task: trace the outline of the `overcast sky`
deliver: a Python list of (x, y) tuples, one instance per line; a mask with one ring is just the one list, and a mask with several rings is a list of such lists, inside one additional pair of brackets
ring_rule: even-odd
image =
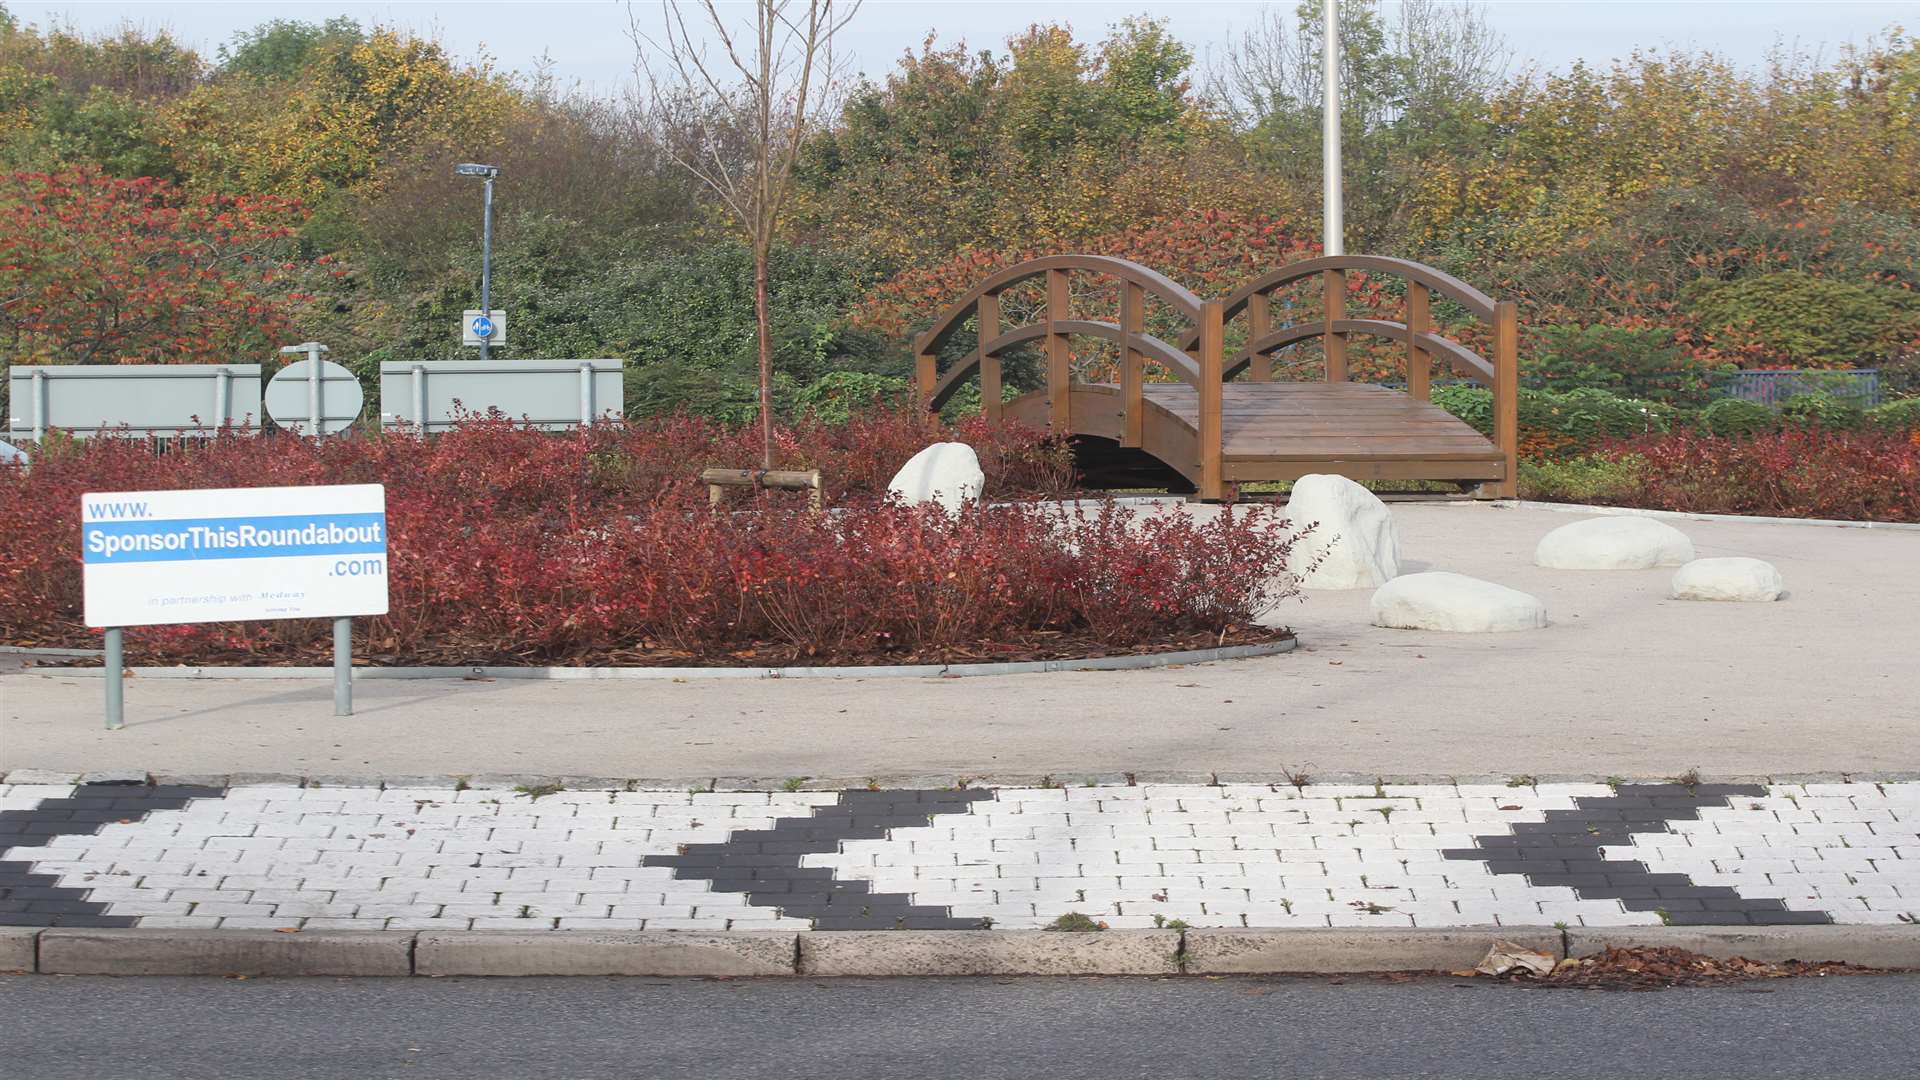
[[(236, 32), (273, 18), (319, 21), (338, 14), (436, 37), (462, 57), (484, 50), (506, 69), (530, 70), (543, 54), (551, 59), (557, 79), (601, 92), (621, 90), (630, 78), (632, 49), (625, 36), (626, 6), (617, 0), (330, 2), (75, 0), (52, 3), (0, 0), (21, 20), (42, 25), (57, 21), (88, 31), (114, 28), (124, 22), (169, 30), (208, 55)], [(1841, 43), (1862, 43), (1898, 22), (1920, 32), (1920, 0), (1493, 0), (1483, 6), (1514, 48), (1516, 68), (1532, 60), (1547, 68), (1563, 68), (1579, 58), (1602, 64), (1640, 47), (1710, 48), (1742, 64), (1757, 65), (1778, 42), (1832, 54)], [(1173, 32), (1203, 56), (1258, 16), (1265, 4), (1222, 0), (1053, 0), (1041, 4), (1030, 0), (868, 0), (847, 35), (859, 69), (878, 76), (933, 31), (943, 41), (998, 48), (1008, 37), (1038, 19), (1066, 21), (1084, 38), (1098, 38), (1109, 24), (1134, 13), (1167, 19)], [(659, 0), (638, 0), (641, 17), (657, 22)]]

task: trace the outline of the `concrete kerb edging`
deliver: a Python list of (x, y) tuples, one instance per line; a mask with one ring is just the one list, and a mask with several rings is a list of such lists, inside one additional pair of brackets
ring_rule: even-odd
[[(1061, 672), (1138, 670), (1272, 656), (1294, 651), (1297, 638), (1277, 641), (1206, 649), (1060, 660), (909, 665), (753, 667), (527, 667), (493, 666), (355, 667), (355, 681), (481, 678), (499, 680), (564, 681), (581, 680), (644, 680), (940, 678), (1037, 674)], [(126, 669), (136, 677), (159, 679), (330, 679), (331, 667), (142, 666)], [(104, 667), (34, 667), (27, 673), (44, 677), (101, 677)]]
[(1876, 968), (1920, 968), (1920, 926), (1788, 926), (1759, 928), (1663, 927), (1600, 929), (1509, 928), (1266, 930), (1253, 929), (1119, 930), (1090, 933), (1030, 931), (727, 932), (308, 931), (132, 930), (0, 928), (0, 971), (60, 975), (198, 975), (399, 977), (619, 975), (704, 977), (1208, 975), (1254, 975), (1448, 971), (1473, 967), (1494, 941), (1508, 941), (1558, 956), (1588, 956), (1610, 946), (1674, 946), (1717, 957), (1741, 956), (1758, 961), (1839, 961)]

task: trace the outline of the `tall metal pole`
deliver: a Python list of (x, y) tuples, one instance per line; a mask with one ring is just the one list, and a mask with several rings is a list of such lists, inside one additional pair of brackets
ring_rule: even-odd
[[(490, 175), (485, 179), (483, 201), (483, 257), (481, 291), (481, 316), (491, 321), (490, 278), (492, 215), (494, 178)], [(489, 358), (489, 339), (482, 337), (479, 343), (479, 357), (483, 362)]]
[(1339, 27), (1338, 0), (1323, 0), (1323, 252), (1328, 255), (1344, 255), (1344, 229), (1341, 152), (1340, 64), (1341, 50)]

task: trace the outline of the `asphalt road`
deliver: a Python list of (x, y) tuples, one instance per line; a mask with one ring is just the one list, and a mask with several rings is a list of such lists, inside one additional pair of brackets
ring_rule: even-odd
[(1920, 976), (1849, 977), (1658, 992), (1531, 990), (1439, 978), (1397, 983), (1373, 979), (1001, 979), (677, 981), (645, 979), (250, 980), (23, 977), (0, 980), (0, 1077), (41, 1080), (135, 1076), (150, 1080), (498, 1077), (506, 1080), (683, 1077), (735, 1080), (868, 1077), (986, 1080), (1263, 1077), (1344, 1078), (1568, 1078), (1672, 1075), (1705, 1078), (1909, 1077), (1920, 1057)]

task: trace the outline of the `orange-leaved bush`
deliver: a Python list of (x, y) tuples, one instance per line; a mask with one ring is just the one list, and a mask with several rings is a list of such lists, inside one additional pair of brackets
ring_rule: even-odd
[(0, 173), (0, 343), (12, 363), (201, 363), (257, 360), (283, 343), (297, 299), (287, 265), (293, 231), (304, 215), (296, 204), (273, 196), (187, 196), (162, 179), (115, 179), (91, 167), (55, 173)]

